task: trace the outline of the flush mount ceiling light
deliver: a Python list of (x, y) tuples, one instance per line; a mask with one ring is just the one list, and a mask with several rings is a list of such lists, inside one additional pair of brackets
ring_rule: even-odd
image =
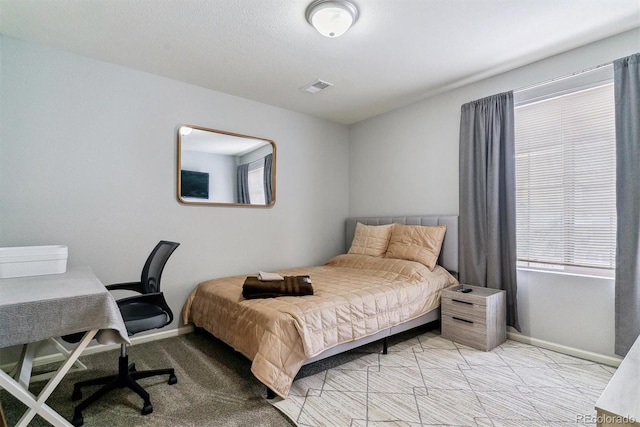
[(306, 19), (319, 33), (326, 37), (337, 37), (345, 33), (357, 20), (359, 13), (355, 4), (349, 0), (315, 0), (306, 8)]

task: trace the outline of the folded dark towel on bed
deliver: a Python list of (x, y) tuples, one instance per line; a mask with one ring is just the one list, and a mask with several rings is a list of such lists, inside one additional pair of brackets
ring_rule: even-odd
[(270, 298), (282, 296), (296, 296), (313, 295), (313, 288), (309, 276), (284, 276), (283, 280), (271, 281), (260, 281), (256, 276), (248, 276), (245, 280), (242, 294), (245, 299), (266, 298)]

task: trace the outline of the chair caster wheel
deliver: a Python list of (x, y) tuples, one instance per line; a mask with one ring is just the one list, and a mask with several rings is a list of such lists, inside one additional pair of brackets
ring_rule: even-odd
[(81, 399), (82, 397), (82, 393), (80, 388), (74, 388), (71, 398), (72, 401), (76, 401)]
[(81, 413), (75, 413), (73, 418), (72, 423), (75, 427), (79, 427), (83, 425), (84, 421), (82, 416)]
[(141, 412), (142, 415), (147, 415), (153, 412), (153, 408), (152, 404), (149, 403), (144, 405)]
[(132, 372), (136, 372), (137, 370), (135, 364), (136, 363), (132, 363), (128, 368), (129, 371)]
[(170, 385), (176, 384), (177, 382), (177, 377), (175, 375), (171, 374), (169, 378), (168, 383)]

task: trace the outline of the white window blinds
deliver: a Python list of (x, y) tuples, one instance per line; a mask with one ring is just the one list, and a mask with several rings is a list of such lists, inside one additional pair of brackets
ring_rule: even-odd
[(517, 257), (519, 266), (570, 271), (574, 268), (614, 269), (615, 263), (616, 210), (615, 205), (615, 137), (613, 84), (600, 82), (594, 87), (581, 87), (576, 91), (563, 91), (552, 96), (538, 97), (534, 101), (517, 103), (515, 111), (516, 196)]
[(264, 170), (264, 159), (260, 159), (259, 161), (252, 162), (250, 165), (248, 175), (248, 179), (249, 199), (252, 204), (266, 204), (265, 197), (265, 188), (264, 181), (265, 183)]

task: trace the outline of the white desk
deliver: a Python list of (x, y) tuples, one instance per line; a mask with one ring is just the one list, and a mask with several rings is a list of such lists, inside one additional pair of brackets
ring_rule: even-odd
[(638, 338), (633, 345), (625, 357), (596, 403), (597, 419), (597, 427), (636, 426), (640, 425), (640, 338)]
[[(66, 360), (45, 386), (39, 395), (35, 396), (27, 390), (31, 369), (31, 360), (23, 360), (19, 361), (20, 369), (19, 376), (16, 380), (0, 369), (0, 386), (9, 392), (27, 406), (28, 410), (19, 421), (17, 426), (27, 426), (37, 413), (54, 426), (72, 426), (69, 422), (44, 403), (86, 347), (95, 336), (101, 344), (129, 342), (125, 326), (115, 300), (89, 268), (82, 268), (62, 274), (0, 279), (0, 348), (23, 344), (32, 344), (47, 339), (80, 332), (88, 331), (72, 351), (68, 353)], [(22, 359), (27, 359), (32, 356), (33, 351), (24, 351)]]

